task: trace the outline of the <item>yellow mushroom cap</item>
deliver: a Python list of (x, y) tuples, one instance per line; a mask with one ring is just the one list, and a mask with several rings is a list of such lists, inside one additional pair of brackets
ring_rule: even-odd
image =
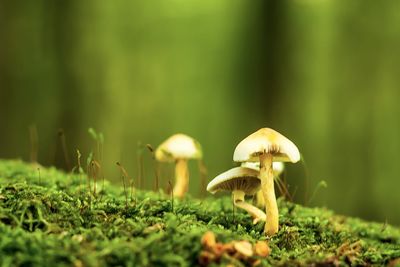
[(200, 144), (194, 139), (184, 134), (176, 134), (167, 139), (163, 143), (159, 145), (155, 152), (155, 156), (158, 161), (165, 162), (171, 162), (177, 159), (198, 159), (202, 158), (202, 150)]
[(256, 193), (260, 188), (261, 182), (258, 176), (258, 171), (249, 168), (241, 167), (235, 167), (221, 174), (216, 177), (209, 183), (206, 190), (213, 194), (219, 191), (225, 190), (226, 191), (233, 191), (238, 190), (242, 191), (247, 195), (252, 195)]
[(300, 160), (300, 154), (298, 149), (294, 143), (284, 136), (276, 131), (272, 129), (268, 128), (261, 128), (261, 129), (250, 135), (240, 142), (235, 149), (233, 159), (236, 162), (259, 161), (259, 156), (264, 153), (271, 153), (273, 156), (273, 161), (291, 162), (294, 163)]
[[(273, 162), (273, 172), (275, 177), (279, 176), (284, 170), (285, 166), (283, 162), (277, 161), (275, 162)], [(260, 162), (242, 162), (240, 167), (244, 167), (256, 170), (256, 171), (260, 171)]]

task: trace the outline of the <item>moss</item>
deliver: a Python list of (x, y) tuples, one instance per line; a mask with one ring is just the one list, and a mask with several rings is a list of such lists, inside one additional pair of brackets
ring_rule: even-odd
[[(247, 240), (254, 244), (257, 240), (265, 240), (262, 223), (253, 226), (251, 217), (240, 211), (232, 212), (232, 205), (230, 197), (195, 199), (188, 197), (182, 201), (175, 200), (173, 206), (169, 196), (159, 193), (138, 190), (127, 208), (122, 188), (108, 184), (95, 198), (88, 193), (82, 177), (60, 172), (52, 168), (40, 170), (40, 180), (37, 166), (17, 161), (0, 161), (0, 266), (191, 266), (196, 265), (201, 248), (200, 237), (208, 230), (213, 231), (220, 242), (229, 242), (235, 240)], [(269, 241), (272, 252), (267, 258), (261, 259), (261, 266), (355, 265), (382, 265), (399, 263), (400, 255), (400, 229), (381, 223), (369, 223), (358, 219), (335, 215), (332, 211), (320, 208), (307, 208), (279, 199), (278, 203), (280, 210), (280, 232)], [(233, 259), (223, 258), (220, 264), (225, 265), (229, 262), (238, 265)]]

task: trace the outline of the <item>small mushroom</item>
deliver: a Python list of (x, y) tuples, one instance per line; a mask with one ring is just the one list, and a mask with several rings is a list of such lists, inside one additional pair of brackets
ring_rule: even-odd
[(260, 172), (259, 176), (261, 180), (261, 188), (264, 198), (266, 206), (267, 221), (264, 230), (265, 234), (269, 235), (273, 235), (278, 232), (279, 226), (279, 220), (278, 209), (275, 195), (274, 186), (273, 161), (290, 162), (294, 163), (300, 160), (300, 154), (298, 149), (293, 142), (281, 134), (274, 130), (269, 128), (263, 128), (250, 135), (240, 142), (235, 149), (233, 159), (236, 162), (260, 162)]
[(260, 221), (266, 221), (266, 214), (262, 211), (254, 206), (248, 203), (244, 199), (245, 195), (254, 195), (260, 188), (261, 183), (258, 177), (258, 172), (252, 169), (241, 167), (235, 167), (221, 174), (216, 177), (209, 183), (206, 190), (213, 194), (219, 191), (225, 190), (226, 191), (231, 191), (233, 196), (234, 201), (234, 205), (247, 211), (253, 218), (253, 223), (255, 224)]
[[(275, 178), (279, 177), (282, 172), (283, 172), (285, 167), (283, 162), (278, 162), (280, 161), (276, 162), (273, 162), (273, 170), (274, 178)], [(256, 206), (260, 208), (265, 208), (265, 202), (262, 191), (260, 189), (256, 194)], [(241, 166), (244, 167), (250, 168), (255, 170), (260, 171), (260, 162), (245, 162), (241, 163)]]
[(184, 134), (175, 134), (162, 143), (156, 150), (155, 155), (156, 159), (161, 162), (175, 162), (175, 185), (173, 191), (174, 196), (182, 198), (188, 190), (189, 184), (189, 172), (187, 162), (190, 159), (202, 159), (202, 150), (200, 144), (194, 139)]

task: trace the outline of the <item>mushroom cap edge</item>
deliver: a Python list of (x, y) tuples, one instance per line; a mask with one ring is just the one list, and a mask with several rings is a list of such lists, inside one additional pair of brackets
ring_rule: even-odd
[(253, 169), (248, 168), (244, 167), (235, 167), (216, 176), (213, 180), (208, 183), (207, 187), (207, 191), (214, 195), (217, 191), (227, 190), (219, 186), (225, 183), (225, 182), (232, 181), (232, 183), (240, 179), (248, 179), (255, 178), (259, 181), (259, 185), (254, 186), (252, 183), (248, 183), (246, 188), (235, 188), (235, 190), (243, 190), (247, 194), (252, 194), (257, 192), (260, 186), (261, 182), (259, 179), (259, 172)]
[(269, 152), (273, 154), (273, 161), (290, 162), (295, 163), (300, 160), (300, 155), (299, 151), (297, 147), (294, 143), (284, 136), (278, 132), (270, 128), (262, 128), (257, 131), (251, 134), (240, 142), (236, 147), (234, 152), (233, 159), (236, 162), (259, 161), (259, 155), (265, 152)]

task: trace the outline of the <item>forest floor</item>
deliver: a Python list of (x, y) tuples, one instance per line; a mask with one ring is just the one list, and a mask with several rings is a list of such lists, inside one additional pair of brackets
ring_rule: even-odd
[[(250, 217), (239, 209), (233, 214), (231, 197), (197, 199), (189, 197), (172, 201), (170, 195), (147, 191), (136, 191), (127, 203), (123, 188), (106, 183), (103, 190), (100, 181), (96, 197), (88, 192), (86, 176), (61, 172), (53, 168), (45, 168), (19, 161), (0, 161), (0, 266), (195, 266), (199, 265), (208, 266), (307, 266), (400, 266), (400, 229), (383, 223), (371, 223), (356, 218), (344, 217), (324, 208), (309, 208), (279, 199), (280, 220), (280, 232), (270, 239), (263, 235), (263, 222), (253, 225)], [(246, 254), (240, 246), (248, 247), (250, 243), (252, 247)]]

